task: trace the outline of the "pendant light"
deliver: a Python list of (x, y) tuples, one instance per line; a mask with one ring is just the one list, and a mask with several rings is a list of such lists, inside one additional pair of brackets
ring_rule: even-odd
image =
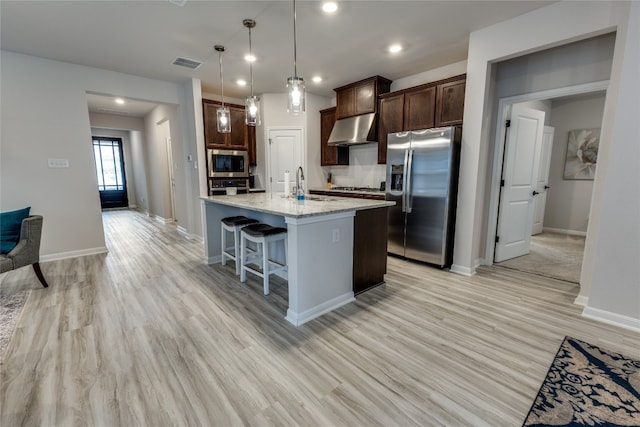
[(287, 103), (287, 111), (294, 114), (297, 114), (305, 111), (305, 86), (303, 78), (297, 76), (296, 28), (296, 1), (293, 0), (293, 18), (294, 40), (294, 76), (287, 79), (287, 88), (288, 92)]
[(252, 52), (252, 46), (251, 29), (257, 25), (254, 19), (245, 19), (242, 24), (249, 30), (249, 56), (248, 60), (250, 65), (250, 86), (251, 90), (250, 95), (245, 98), (245, 124), (251, 126), (258, 126), (261, 124), (259, 108), (258, 107), (259, 97), (253, 96), (253, 61), (255, 61)]
[(221, 93), (222, 105), (217, 110), (217, 131), (220, 133), (231, 133), (231, 122), (230, 113), (229, 109), (225, 107), (224, 102), (223, 78), (222, 65), (222, 54), (225, 50), (224, 46), (220, 45), (215, 45), (214, 48), (219, 54), (219, 67), (220, 71)]

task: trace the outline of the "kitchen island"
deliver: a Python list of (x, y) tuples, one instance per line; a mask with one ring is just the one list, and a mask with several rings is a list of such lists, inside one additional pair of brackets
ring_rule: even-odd
[[(264, 193), (256, 194), (201, 197), (204, 228), (205, 262), (211, 264), (221, 262), (221, 239), (220, 220), (228, 216), (243, 215), (271, 225), (287, 228), (288, 257), (287, 261), (288, 299), (289, 304), (286, 315), (287, 320), (297, 326), (354, 300), (353, 280), (354, 254), (354, 222), (357, 212), (381, 212), (386, 219), (386, 209), (395, 203), (378, 200), (355, 199), (321, 196), (309, 196), (303, 201), (285, 197), (281, 194)], [(386, 258), (386, 246), (383, 253)], [(371, 228), (371, 233), (377, 232)]]

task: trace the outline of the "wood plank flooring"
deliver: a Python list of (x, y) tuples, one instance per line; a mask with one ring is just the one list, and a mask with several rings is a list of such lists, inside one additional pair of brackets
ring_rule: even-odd
[(113, 211), (103, 214), (109, 253), (41, 264), (50, 287), (42, 289), (30, 268), (2, 275), (1, 286), (33, 289), (0, 372), (0, 426), (230, 426), (241, 425), (362, 426), (517, 426), (521, 424), (565, 334), (636, 357), (640, 354), (640, 334), (580, 317), (581, 308), (572, 304), (578, 290), (577, 285), (499, 268), (483, 269), (470, 278), (390, 257), (386, 284), (359, 296), (357, 301), (298, 328), (285, 321), (287, 289), (285, 281), (274, 279), (269, 297), (263, 297), (260, 279), (250, 276), (244, 285), (235, 277), (233, 264), (204, 266), (202, 244), (182, 237), (172, 228), (133, 211)]

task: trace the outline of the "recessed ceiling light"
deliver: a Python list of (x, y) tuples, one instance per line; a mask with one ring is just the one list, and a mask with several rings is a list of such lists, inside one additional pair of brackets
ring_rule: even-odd
[(332, 1), (327, 1), (322, 4), (322, 10), (327, 13), (334, 13), (337, 11), (338, 7), (337, 3)]
[(402, 45), (398, 44), (394, 44), (388, 47), (390, 48), (388, 49), (390, 53), (397, 53), (401, 51), (402, 49)]
[(314, 76), (313, 75), (312, 80), (314, 83), (319, 83), (323, 81), (321, 80), (323, 80), (321, 76)]
[(121, 105), (125, 104), (125, 103), (124, 99), (120, 98), (116, 98), (115, 101), (117, 104)]
[(247, 82), (246, 81), (242, 79), (239, 79), (236, 81), (237, 85), (242, 86), (246, 86)]
[(255, 62), (256, 60), (256, 59), (255, 55), (250, 54), (246, 54), (244, 58), (246, 62)]

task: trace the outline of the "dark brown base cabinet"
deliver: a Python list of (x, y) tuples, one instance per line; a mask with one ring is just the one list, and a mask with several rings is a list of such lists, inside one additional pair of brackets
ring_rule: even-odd
[(379, 96), (378, 143), (378, 164), (386, 164), (387, 136), (390, 133), (457, 125), (462, 124), (463, 115), (466, 74), (386, 94)]
[(387, 217), (388, 207), (360, 210), (356, 211), (354, 222), (353, 280), (353, 290), (356, 295), (384, 283), (384, 275), (387, 271), (387, 227), (388, 221)]

